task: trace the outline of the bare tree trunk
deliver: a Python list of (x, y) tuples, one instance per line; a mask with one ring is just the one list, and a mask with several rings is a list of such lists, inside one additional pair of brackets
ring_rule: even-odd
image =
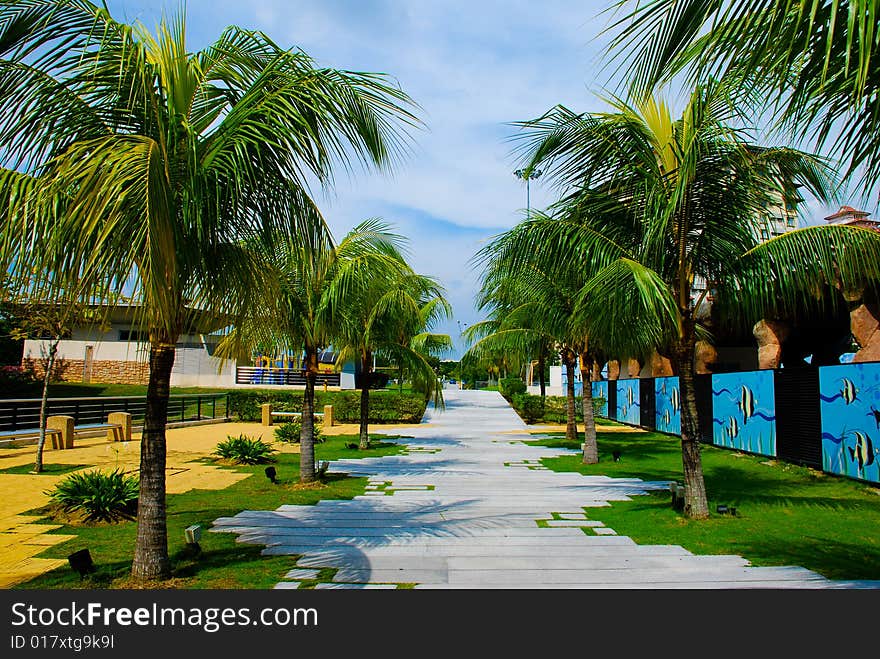
[(567, 390), (566, 413), (567, 418), (566, 431), (566, 440), (576, 442), (578, 438), (577, 430), (575, 406), (575, 385), (574, 381), (575, 371), (575, 356), (567, 349), (562, 352), (562, 359), (566, 370), (567, 378)]
[(305, 371), (306, 383), (301, 412), (300, 457), (300, 482), (308, 483), (316, 480), (314, 438), (314, 406), (315, 384), (318, 366), (317, 361), (317, 349), (306, 345)]
[(592, 361), (584, 351), (580, 356), (580, 366), (583, 384), (582, 403), (584, 430), (583, 464), (597, 464), (599, 460), (593, 402), (591, 381)]
[(682, 406), (681, 413), (681, 436), (684, 483), (686, 488), (684, 512), (687, 517), (694, 519), (705, 519), (709, 517), (707, 497), (701, 462), (700, 435), (695, 390), (695, 373), (694, 360), (696, 339), (693, 319), (684, 318), (683, 337), (676, 351), (677, 355)]
[(131, 577), (140, 582), (170, 578), (171, 572), (167, 538), (166, 515), (166, 428), (170, 387), (170, 378), (175, 356), (175, 337), (163, 337), (157, 340), (151, 335), (150, 368), (140, 458), (140, 483), (137, 520), (137, 536)]
[(542, 344), (542, 346), (539, 353), (538, 364), (540, 387), (540, 395), (543, 401), (546, 397), (545, 372), (546, 361), (545, 348)]
[(372, 355), (370, 351), (365, 351), (362, 357), (362, 376), (361, 389), (360, 412), (359, 447), (360, 450), (365, 450), (369, 448), (368, 420), (369, 418), (369, 393), (372, 376)]
[(47, 360), (45, 366), (43, 388), (42, 392), (39, 425), (40, 430), (33, 473), (41, 473), (43, 469), (43, 454), (46, 437), (47, 411), (48, 389), (61, 337), (55, 337), (51, 343)]

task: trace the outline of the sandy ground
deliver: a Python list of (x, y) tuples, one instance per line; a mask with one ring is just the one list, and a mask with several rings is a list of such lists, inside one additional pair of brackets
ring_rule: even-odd
[[(65, 560), (36, 558), (47, 547), (64, 541), (74, 536), (47, 534), (59, 526), (35, 523), (42, 518), (24, 513), (47, 505), (50, 499), (45, 493), (73, 471), (60, 475), (0, 474), (0, 588), (7, 588), (65, 564)], [(224, 489), (250, 475), (197, 462), (214, 451), (217, 443), (230, 435), (235, 436), (242, 434), (272, 442), (274, 429), (257, 423), (224, 423), (168, 429), (167, 434), (167, 493), (180, 493), (195, 489)], [(140, 465), (140, 433), (134, 433), (132, 442), (108, 442), (105, 436), (75, 439), (75, 448), (64, 450), (46, 450), (43, 461), (47, 464), (83, 465), (83, 471), (96, 467), (107, 470), (120, 468), (127, 472), (136, 472)], [(33, 464), (36, 450), (34, 444), (17, 448), (0, 448), (0, 471), (23, 465)], [(418, 426), (418, 424), (392, 426), (371, 425), (371, 433), (405, 434), (406, 428)], [(357, 424), (342, 424), (323, 429), (326, 435), (357, 434)], [(276, 443), (275, 448), (281, 452), (299, 453), (298, 445)]]

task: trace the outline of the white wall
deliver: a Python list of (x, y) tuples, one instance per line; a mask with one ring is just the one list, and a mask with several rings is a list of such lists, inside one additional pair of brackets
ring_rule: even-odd
[(220, 359), (210, 356), (204, 348), (177, 348), (175, 354), (175, 361), (171, 371), (171, 386), (201, 387), (231, 387), (235, 385), (235, 370), (236, 362), (232, 359), (221, 363)]
[[(70, 339), (59, 342), (57, 358), (68, 360), (85, 360), (86, 346), (93, 346), (93, 361), (130, 361), (147, 362), (149, 357), (149, 348), (147, 344), (133, 343), (125, 343), (117, 341), (103, 341)], [(28, 339), (24, 342), (23, 357), (38, 360), (42, 357), (41, 346), (48, 348), (50, 341)]]

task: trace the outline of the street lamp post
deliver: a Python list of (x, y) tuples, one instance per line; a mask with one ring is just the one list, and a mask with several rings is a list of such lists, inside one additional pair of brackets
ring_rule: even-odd
[(533, 170), (523, 169), (519, 169), (514, 172), (515, 177), (526, 180), (527, 190), (527, 220), (530, 219), (530, 181), (539, 178), (542, 174), (542, 170), (538, 169)]

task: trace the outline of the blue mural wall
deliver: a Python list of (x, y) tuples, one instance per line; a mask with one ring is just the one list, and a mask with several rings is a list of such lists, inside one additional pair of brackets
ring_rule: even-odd
[(719, 374), (712, 374), (713, 413), (713, 444), (720, 446), (770, 456), (776, 456), (776, 428), (774, 375), (772, 370)]
[(681, 401), (678, 377), (659, 377), (654, 379), (655, 385), (655, 407), (656, 413), (655, 426), (657, 431), (681, 435)]
[(819, 374), (823, 469), (829, 472), (880, 483), (880, 388), (880, 363), (859, 363), (819, 368)]
[(608, 417), (608, 382), (604, 380), (600, 381), (591, 382), (592, 394), (594, 398), (601, 397), (604, 401), (601, 406), (597, 405), (594, 408), (594, 413), (599, 416)]
[(640, 425), (640, 380), (636, 379), (617, 380), (617, 421), (636, 425)]

